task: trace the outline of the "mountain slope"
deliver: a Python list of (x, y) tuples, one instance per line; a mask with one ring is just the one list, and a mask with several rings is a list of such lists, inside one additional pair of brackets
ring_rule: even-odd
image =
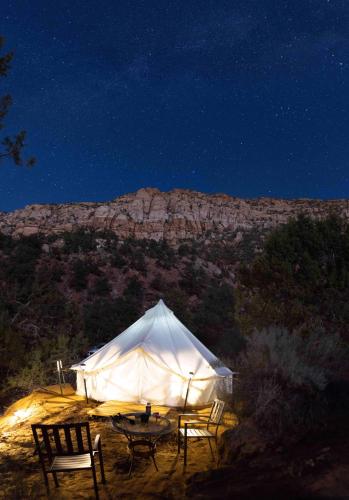
[(162, 192), (153, 188), (146, 188), (105, 203), (76, 203), (56, 205), (33, 205), (8, 213), (0, 213), (0, 231), (12, 235), (28, 235), (42, 232), (47, 234), (73, 230), (80, 226), (110, 230), (123, 239), (129, 237), (140, 239), (165, 239), (172, 244), (182, 240), (205, 236), (208, 232), (221, 233), (257, 228), (267, 230), (286, 222), (290, 218), (302, 213), (315, 217), (322, 217), (332, 212), (349, 219), (349, 200), (336, 200), (326, 201), (305, 199), (293, 200), (285, 200), (269, 198), (241, 199), (222, 194), (209, 195), (198, 192), (178, 189), (168, 192)]

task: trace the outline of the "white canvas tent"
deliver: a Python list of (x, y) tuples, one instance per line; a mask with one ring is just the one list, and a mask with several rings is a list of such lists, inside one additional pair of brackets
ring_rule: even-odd
[(231, 370), (221, 364), (215, 355), (201, 343), (176, 317), (161, 299), (156, 306), (148, 310), (142, 317), (114, 339), (80, 363), (72, 366), (77, 373), (77, 394), (85, 395), (84, 382), (85, 378), (88, 396), (98, 401), (118, 400), (128, 402), (149, 402), (169, 406), (183, 406), (191, 372), (193, 372), (188, 399), (188, 405), (202, 405), (211, 402), (217, 395), (217, 386), (233, 376)]

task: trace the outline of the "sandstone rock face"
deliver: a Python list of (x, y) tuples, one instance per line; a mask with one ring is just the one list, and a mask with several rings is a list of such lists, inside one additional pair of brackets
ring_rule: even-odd
[(349, 219), (349, 200), (336, 200), (324, 201), (307, 199), (287, 200), (267, 198), (251, 199), (241, 199), (222, 194), (209, 195), (194, 191), (177, 189), (169, 192), (163, 192), (153, 188), (147, 188), (120, 197), (110, 202), (98, 203), (76, 203), (56, 205), (33, 205), (8, 213), (0, 212), (0, 231), (7, 234), (18, 235), (27, 235), (39, 232), (48, 233), (59, 233), (65, 231), (70, 231), (82, 226), (98, 229), (108, 229), (119, 235), (121, 239), (128, 237), (160, 240), (165, 239), (174, 244), (181, 240), (203, 236), (208, 230), (218, 234), (227, 231), (238, 231), (255, 228), (270, 229), (301, 213), (314, 217), (324, 217), (332, 212)]

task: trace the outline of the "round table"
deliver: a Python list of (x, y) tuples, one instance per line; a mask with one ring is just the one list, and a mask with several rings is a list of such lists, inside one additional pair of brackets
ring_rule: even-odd
[[(157, 471), (158, 469), (155, 458), (156, 450), (156, 443), (160, 437), (170, 433), (175, 429), (168, 418), (162, 416), (151, 414), (147, 423), (141, 423), (141, 415), (144, 415), (144, 412), (134, 412), (112, 417), (112, 428), (117, 432), (125, 435), (128, 440), (128, 450), (131, 456), (129, 472), (130, 477), (135, 457), (144, 458), (151, 458)], [(128, 420), (134, 421), (134, 424)]]
[[(145, 438), (151, 441), (157, 441), (162, 436), (170, 433), (175, 429), (168, 418), (151, 414), (147, 423), (141, 423), (141, 416), (145, 412), (133, 412), (131, 413), (122, 414), (119, 416), (112, 417), (112, 426), (114, 430), (125, 435), (130, 442), (135, 438)], [(129, 419), (136, 423), (133, 424), (128, 420)]]

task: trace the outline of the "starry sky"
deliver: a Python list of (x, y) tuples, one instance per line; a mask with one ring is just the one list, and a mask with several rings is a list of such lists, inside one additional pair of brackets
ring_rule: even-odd
[(11, 210), (32, 203), (57, 203), (75, 201), (104, 201), (149, 185), (164, 190), (184, 188), (207, 192), (222, 192), (241, 197), (271, 196), (276, 197), (349, 198), (349, 0), (145, 0), (2, 0), (0, 34), (6, 38), (6, 49), (15, 53), (11, 71), (0, 83), (0, 93), (10, 92), (14, 100), (2, 137), (24, 128), (28, 134), (26, 153), (37, 157), (37, 165), (30, 170), (5, 163), (0, 164), (0, 210)]

